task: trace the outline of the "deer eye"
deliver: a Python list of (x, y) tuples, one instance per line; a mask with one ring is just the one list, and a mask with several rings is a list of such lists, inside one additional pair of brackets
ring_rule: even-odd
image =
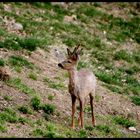
[(67, 62), (70, 63), (72, 62), (68, 60)]

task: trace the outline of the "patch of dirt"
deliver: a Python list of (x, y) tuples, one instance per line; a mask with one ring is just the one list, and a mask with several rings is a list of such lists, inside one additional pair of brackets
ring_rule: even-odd
[[(24, 93), (21, 92), (17, 90), (12, 87), (6, 85), (4, 82), (0, 81), (0, 110), (2, 110), (7, 107), (10, 107), (19, 105), (28, 104), (30, 100), (30, 97)], [(3, 98), (6, 96), (10, 97), (10, 101), (9, 99), (8, 101)]]
[(17, 138), (24, 138), (22, 137), (26, 138), (33, 137), (29, 135), (31, 134), (29, 133), (32, 133), (32, 129), (28, 126), (30, 125), (23, 124), (25, 125), (21, 124), (16, 124), (16, 127), (15, 124), (9, 123), (7, 123), (7, 128), (8, 128), (6, 133), (2, 133), (1, 136), (2, 137), (7, 137), (5, 138), (13, 136)]

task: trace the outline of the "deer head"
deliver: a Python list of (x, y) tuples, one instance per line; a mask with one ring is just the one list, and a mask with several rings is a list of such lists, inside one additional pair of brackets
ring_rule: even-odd
[(68, 47), (67, 50), (67, 55), (68, 55), (66, 59), (67, 60), (65, 60), (62, 62), (57, 65), (63, 69), (68, 70), (72, 69), (76, 66), (79, 59), (79, 55), (81, 54), (82, 48), (81, 50), (80, 45), (78, 45), (78, 46), (74, 48), (73, 52), (72, 53)]

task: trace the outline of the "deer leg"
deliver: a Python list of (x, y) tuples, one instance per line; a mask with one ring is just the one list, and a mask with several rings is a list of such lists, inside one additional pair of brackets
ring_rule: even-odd
[(91, 93), (90, 96), (90, 102), (92, 114), (92, 125), (95, 126), (95, 121), (93, 109), (93, 97)]
[(81, 124), (81, 116), (79, 112), (78, 123), (79, 128)]
[(84, 128), (84, 100), (80, 100), (80, 118), (81, 124), (81, 128)]
[[(78, 124), (79, 128), (81, 124), (81, 116), (79, 112)], [(84, 109), (85, 106), (85, 102), (84, 100), (83, 107)]]
[(76, 97), (73, 95), (71, 95), (72, 101), (72, 121), (71, 126), (74, 130), (74, 116), (76, 109)]

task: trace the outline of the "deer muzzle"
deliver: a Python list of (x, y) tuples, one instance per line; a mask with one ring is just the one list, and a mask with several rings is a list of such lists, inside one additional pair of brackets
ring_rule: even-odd
[(63, 68), (63, 65), (60, 63), (57, 65), (62, 68)]

